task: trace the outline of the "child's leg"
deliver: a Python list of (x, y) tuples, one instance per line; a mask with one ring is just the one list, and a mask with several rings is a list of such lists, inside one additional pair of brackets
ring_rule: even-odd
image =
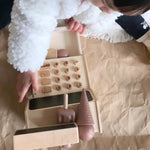
[(149, 52), (150, 50), (150, 28), (148, 24), (146, 22), (143, 17), (139, 15), (137, 16), (126, 16), (125, 15), (118, 17), (118, 19), (116, 21), (127, 33), (134, 37), (134, 39), (135, 39), (139, 42), (143, 42), (148, 48)]
[(143, 17), (139, 15), (137, 16), (127, 16), (123, 15), (119, 17), (118, 18), (116, 21), (125, 31), (136, 39), (136, 40), (140, 38), (144, 35), (149, 31), (149, 26), (146, 22)]

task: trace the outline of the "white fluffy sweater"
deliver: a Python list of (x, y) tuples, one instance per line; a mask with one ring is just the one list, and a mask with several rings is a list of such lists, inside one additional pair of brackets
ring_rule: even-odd
[[(112, 14), (106, 14), (101, 12), (99, 8), (93, 5), (89, 1), (91, 0), (86, 0), (81, 4), (81, 0), (14, 0), (14, 3), (11, 16), (11, 23), (9, 27), (10, 35), (9, 37), (8, 62), (14, 66), (14, 68), (21, 72), (25, 72), (29, 70), (34, 71), (39, 70), (43, 63), (47, 54), (48, 47), (49, 49), (51, 32), (54, 30), (57, 25), (57, 20), (62, 19), (66, 19), (72, 17), (77, 21), (81, 23), (86, 24), (86, 33), (82, 36), (106, 40), (112, 42), (123, 42), (128, 41), (133, 38), (127, 34), (115, 21), (116, 18), (122, 14), (115, 12)], [(142, 16), (147, 20), (150, 25), (150, 10)]]
[(10, 34), (9, 39), (8, 62), (14, 66), (14, 68), (21, 72), (25, 72), (29, 70), (34, 71), (39, 70), (43, 63), (47, 54), (48, 49), (50, 44), (50, 37), (51, 33), (57, 25), (57, 19), (65, 19), (74, 16), (74, 19), (82, 23), (87, 24), (91, 24), (95, 22), (98, 18), (100, 11), (97, 7), (91, 4), (90, 2), (86, 1), (81, 5), (81, 0), (15, 0), (11, 15), (12, 20), (9, 28)]

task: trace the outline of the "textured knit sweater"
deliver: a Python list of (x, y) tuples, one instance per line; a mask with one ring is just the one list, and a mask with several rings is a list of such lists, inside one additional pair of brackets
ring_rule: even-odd
[(93, 5), (89, 1), (84, 1), (81, 6), (81, 0), (14, 0), (14, 3), (11, 15), (11, 23), (9, 27), (10, 34), (9, 39), (8, 62), (14, 66), (14, 68), (21, 72), (25, 72), (30, 70), (35, 71), (39, 70), (43, 64), (46, 57), (50, 42), (51, 33), (57, 25), (57, 19), (65, 19), (69, 18), (73, 16), (75, 20), (84, 24), (92, 24), (97, 21), (100, 12), (99, 8)]

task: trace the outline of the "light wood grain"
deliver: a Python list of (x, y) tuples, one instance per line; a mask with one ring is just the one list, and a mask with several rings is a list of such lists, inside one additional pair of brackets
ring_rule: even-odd
[(54, 147), (67, 144), (70, 143), (70, 144), (74, 144), (79, 142), (78, 128), (76, 126), (74, 127), (69, 128), (61, 129), (46, 131), (37, 132), (29, 133), (25, 134), (15, 135), (13, 139), (14, 145), (14, 150), (27, 150), (38, 149), (43, 148)]

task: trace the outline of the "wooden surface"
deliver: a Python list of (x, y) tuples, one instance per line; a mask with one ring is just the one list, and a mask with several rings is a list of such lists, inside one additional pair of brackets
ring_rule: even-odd
[[(55, 125), (57, 124), (57, 120), (56, 115), (57, 117), (57, 111), (61, 108), (65, 107), (63, 105), (60, 107), (60, 106), (56, 107), (40, 109), (31, 110), (27, 109), (25, 115), (26, 113), (26, 117), (27, 127), (30, 128), (41, 127), (46, 126)], [(97, 115), (96, 102), (92, 101), (90, 103), (89, 101), (90, 108), (94, 121), (94, 128), (95, 132), (100, 132), (100, 124), (99, 119), (100, 121), (99, 115)], [(69, 105), (69, 109), (70, 108), (74, 109), (75, 112), (77, 112), (77, 108), (79, 104), (72, 104), (74, 105)]]
[(65, 27), (59, 27), (61, 28), (57, 28), (56, 31), (53, 32), (51, 37), (51, 41), (50, 48), (55, 49), (65, 49), (69, 52), (69, 56), (77, 56), (81, 54), (82, 54), (80, 39), (80, 36), (76, 33), (68, 31), (69, 30)]
[(43, 131), (36, 130), (36, 133), (32, 128), (32, 131), (26, 133), (23, 131), (22, 131), (23, 133), (22, 134), (18, 134), (14, 136), (13, 140), (14, 144), (14, 150), (30, 150), (43, 148), (54, 147), (62, 145), (65, 145), (69, 143), (72, 144), (78, 143), (79, 141), (78, 129), (76, 125), (75, 127), (67, 128), (56, 129), (57, 127), (56, 128), (52, 130), (48, 130), (46, 127), (41, 130)]
[(57, 58), (57, 49), (50, 49), (49, 48), (48, 53), (46, 57), (46, 59), (52, 59)]
[[(39, 91), (37, 92), (33, 91), (33, 94), (34, 98), (41, 97), (49, 96), (54, 95), (58, 95), (62, 94), (75, 92), (80, 91), (84, 88), (90, 88), (89, 81), (86, 69), (85, 61), (83, 56), (73, 56), (71, 57), (64, 58), (50, 59), (45, 61), (45, 64), (49, 64), (51, 66), (48, 68), (43, 68), (39, 71), (39, 75), (38, 79), (39, 83)], [(50, 82), (48, 82), (43, 85), (41, 82), (49, 79), (50, 79)], [(78, 87), (77, 83), (82, 84), (80, 85), (82, 86)], [(80, 77), (81, 78), (77, 79), (76, 75), (77, 77), (78, 74)], [(77, 64), (74, 64), (74, 61), (77, 61)], [(80, 69), (77, 71), (75, 71), (76, 68)], [(65, 70), (68, 69), (68, 71), (66, 74)], [(70, 85), (71, 87), (69, 88), (66, 86)], [(56, 79), (60, 79), (59, 80), (58, 83)], [(67, 62), (67, 65), (65, 65), (65, 62)], [(54, 65), (58, 64), (57, 65), (57, 66)], [(56, 88), (59, 87), (59, 89)]]

